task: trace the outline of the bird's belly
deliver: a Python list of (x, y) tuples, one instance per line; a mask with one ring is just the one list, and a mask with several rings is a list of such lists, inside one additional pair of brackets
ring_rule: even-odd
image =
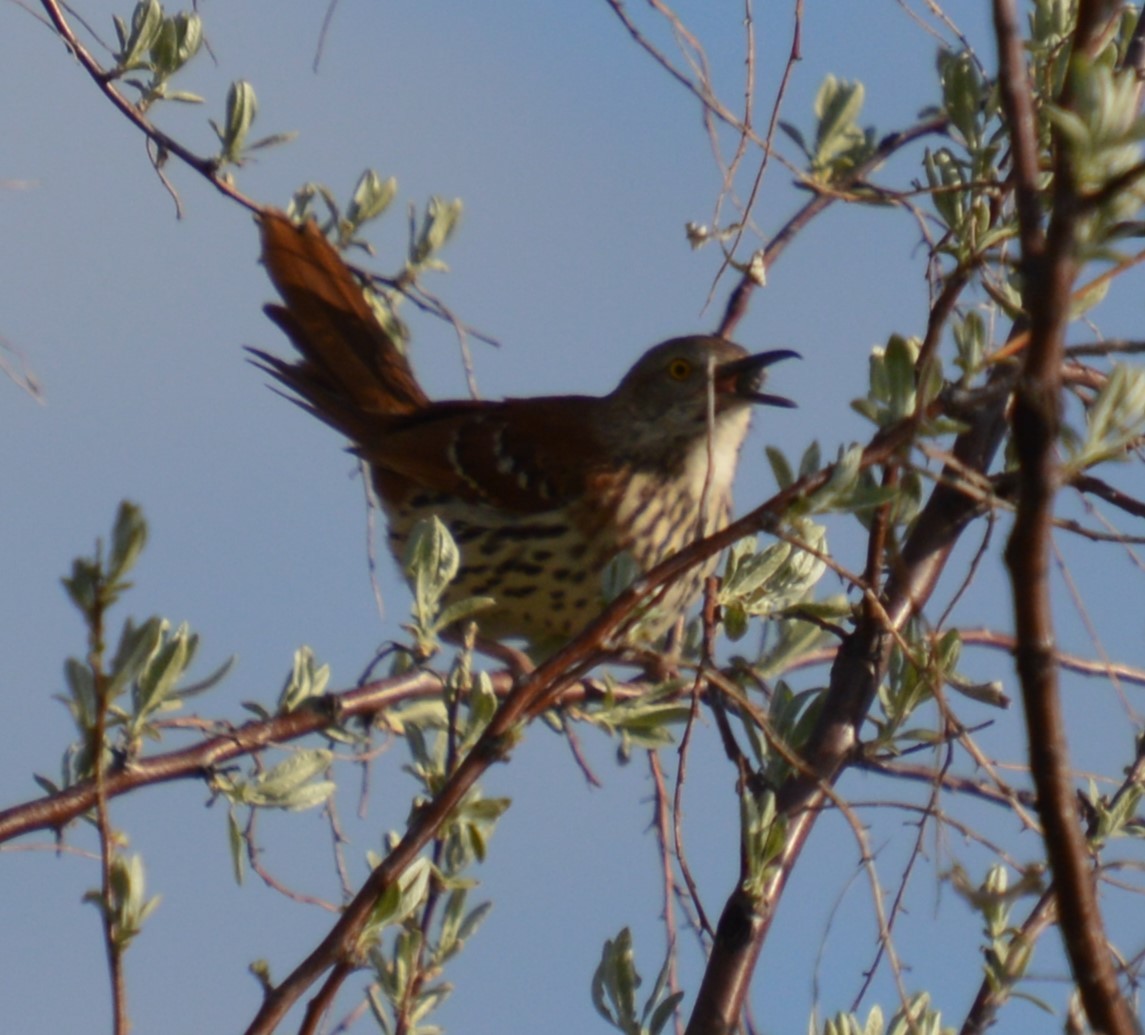
[[(470, 596), (491, 596), (496, 604), (475, 616), (482, 637), (493, 639), (520, 638), (535, 646), (557, 646), (580, 632), (606, 606), (604, 571), (621, 554), (628, 555), (631, 573), (641, 575), (698, 537), (700, 505), (688, 492), (656, 491), (637, 476), (591, 505), (585, 500), (566, 508), (531, 514), (509, 514), (502, 510), (448, 499), (419, 497), (404, 505), (386, 507), (391, 551), (401, 564), (408, 539), (416, 523), (435, 514), (447, 526), (462, 556), (459, 571), (445, 597), (446, 605)], [(646, 641), (662, 634), (697, 598), (715, 560), (682, 573), (668, 588), (651, 593), (639, 625), (639, 640)], [(705, 532), (726, 521), (727, 496), (710, 505)], [(631, 641), (634, 637), (622, 632), (620, 639)]]

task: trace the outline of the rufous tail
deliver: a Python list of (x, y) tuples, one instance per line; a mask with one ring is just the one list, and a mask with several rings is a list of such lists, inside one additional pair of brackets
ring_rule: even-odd
[(260, 215), (263, 263), (284, 304), (266, 305), (265, 312), (288, 336), (302, 357), (293, 363), (256, 349), (249, 349), (259, 366), (296, 394), (298, 403), (353, 440), (361, 443), (371, 421), (415, 412), (430, 403), (404, 355), (376, 317), (363, 294), (361, 285), (312, 219), (298, 227), (281, 211), (267, 210)]

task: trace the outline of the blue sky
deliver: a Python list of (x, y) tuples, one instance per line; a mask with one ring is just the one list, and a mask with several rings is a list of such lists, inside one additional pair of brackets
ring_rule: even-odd
[[(273, 701), (296, 646), (307, 642), (346, 688), (407, 614), (408, 598), (385, 560), (381, 616), (368, 578), (362, 488), (336, 436), (272, 394), (240, 346), (287, 347), (259, 307), (271, 298), (250, 217), (173, 163), (168, 169), (186, 208), (181, 222), (146, 160), (142, 142), (45, 29), (13, 4), (0, 15), (0, 140), (0, 336), (20, 351), (44, 388), (40, 405), (0, 378), (0, 521), (0, 639), (8, 685), (0, 696), (4, 802), (34, 796), (33, 771), (55, 775), (71, 726), (58, 701), (63, 657), (83, 652), (82, 629), (57, 580), (106, 528), (121, 497), (142, 504), (152, 537), (120, 616), (160, 613), (201, 633), (201, 671), (237, 654), (235, 670), (198, 710), (239, 720), (242, 700)], [(204, 54), (179, 84), (209, 98), (204, 109), (162, 110), (157, 120), (183, 141), (205, 153), (230, 79), (250, 79), (261, 98), (256, 134), (298, 130), (294, 144), (264, 152), (238, 175), (249, 196), (282, 204), (303, 180), (323, 180), (345, 199), (363, 166), (400, 179), (400, 202), (375, 234), (381, 270), (396, 268), (404, 233), (403, 205), (437, 194), (464, 199), (464, 222), (445, 256), (452, 270), (428, 285), (501, 348), (473, 344), (478, 383), (486, 396), (607, 391), (649, 343), (716, 325), (730, 282), (722, 280), (705, 308), (718, 256), (688, 250), (683, 224), (709, 221), (720, 182), (693, 100), (633, 45), (605, 4), (352, 2), (337, 8), (318, 73), (311, 69), (320, 23), (319, 4), (265, 2), (201, 6), (218, 67)], [(586, 747), (605, 789), (588, 789), (560, 738), (539, 727), (485, 785), (514, 799), (479, 875), (495, 913), (448, 976), (458, 988), (439, 1018), (453, 1032), (602, 1030), (587, 991), (602, 941), (631, 924), (648, 984), (660, 964), (657, 876), (644, 761), (615, 765), (612, 744), (589, 734)], [(764, 442), (797, 456), (816, 437), (826, 453), (869, 432), (847, 404), (865, 385), (869, 349), (893, 332), (920, 333), (927, 313), (922, 251), (909, 216), (836, 209), (805, 232), (772, 272), (736, 337), (750, 348), (796, 347), (807, 360), (782, 366), (772, 382), (801, 408), (761, 414), (743, 455), (737, 498), (748, 506), (772, 492)], [(240, 1031), (254, 1011), (258, 989), (244, 967), (262, 955), (282, 977), (329, 927), (329, 915), (284, 901), (253, 880), (237, 889), (230, 874), (223, 807), (206, 808), (203, 786), (156, 787), (113, 808), (164, 901), (127, 960), (136, 1031)], [(79, 900), (98, 877), (91, 859), (30, 850), (3, 854), (0, 924), (7, 933), (0, 993), (12, 1030), (103, 1031), (107, 1015), (106, 979), (95, 912)], [(833, 905), (841, 902), (820, 965), (824, 1009), (846, 1008), (876, 939), (854, 842), (837, 816), (821, 822), (783, 906), (756, 980), (753, 1005), (763, 1031), (805, 1030), (814, 964)], [(784, 115), (807, 129), (813, 95), (827, 72), (866, 84), (865, 121), (886, 132), (934, 101), (934, 40), (887, 0), (877, 4), (807, 5), (802, 48)], [(914, 884), (916, 898), (902, 934), (911, 987), (933, 987), (950, 1023), (966, 1009), (977, 981), (976, 926), (930, 870)], [(715, 913), (735, 877), (733, 778), (706, 728), (691, 765), (687, 814), (691, 862)], [(334, 896), (326, 827), (316, 813), (263, 819), (268, 865), (288, 883)], [(1082, 759), (1130, 758), (1125, 714), (1107, 686), (1071, 680), (1065, 686)], [(1142, 665), (1140, 608), (1126, 608), (1085, 548), (1075, 571), (1112, 655)], [(738, 98), (742, 37), (738, 4), (692, 4), (679, 8), (707, 47), (726, 97)], [(369, 822), (352, 825), (357, 859), (402, 821), (409, 790), (398, 747), (375, 768)], [(411, 314), (416, 367), (435, 397), (465, 392), (451, 328)], [(789, 43), (789, 11), (759, 4), (760, 71), (757, 124), (765, 119)], [(774, 164), (754, 219), (771, 232), (806, 198)], [(1006, 622), (1005, 592), (994, 562), (962, 605), (966, 623)], [(903, 862), (903, 817), (874, 811), (875, 843), (891, 887)], [(1140, 291), (1101, 313), (1111, 335), (1140, 326)], [(1096, 653), (1062, 593), (1063, 641), (1073, 650)], [(967, 844), (928, 845), (941, 870), (954, 858), (981, 867), (984, 855)], [(991, 61), (984, 4), (963, 4), (967, 31)], [(992, 750), (1013, 752), (1017, 715), (983, 736)], [(1001, 654), (967, 661), (972, 674), (1011, 677)], [(114, 5), (85, 3), (82, 12), (108, 38)], [(1024, 1031), (1042, 1014), (1018, 1005), (997, 1030)], [(839, 527), (840, 560), (860, 569), (859, 538)], [(849, 793), (885, 797), (887, 789), (854, 777)], [(1012, 839), (1013, 820), (987, 814), (981, 823)], [(951, 972), (946, 940), (965, 951), (966, 967)], [(893, 1011), (893, 990), (882, 980), (874, 995)], [(1062, 974), (1061, 961), (1046, 951), (1045, 973)]]

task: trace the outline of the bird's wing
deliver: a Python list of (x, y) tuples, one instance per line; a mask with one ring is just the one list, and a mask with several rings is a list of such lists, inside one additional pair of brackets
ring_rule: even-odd
[(586, 449), (591, 457), (597, 451), (584, 422), (584, 406), (595, 400), (573, 397), (512, 399), (501, 402), (466, 401), (433, 403), (416, 415), (394, 422), (359, 443), (358, 452), (374, 467), (377, 477), (401, 480), (405, 492), (421, 491), (452, 496), (522, 514), (550, 511), (580, 498), (594, 474), (591, 463), (580, 462)]

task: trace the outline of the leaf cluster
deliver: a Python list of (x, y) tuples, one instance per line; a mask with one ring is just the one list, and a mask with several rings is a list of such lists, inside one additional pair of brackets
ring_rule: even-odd
[(129, 856), (116, 852), (110, 863), (108, 892), (106, 896), (97, 888), (85, 893), (84, 900), (97, 906), (103, 913), (113, 943), (117, 951), (124, 951), (141, 932), (145, 921), (160, 904), (160, 896), (147, 897), (143, 858), (138, 854)]
[(672, 1018), (683, 996), (683, 992), (671, 992), (668, 986), (671, 959), (666, 959), (649, 994), (642, 1007), (638, 1007), (637, 995), (642, 979), (635, 966), (635, 955), (631, 932), (626, 926), (616, 937), (605, 941), (600, 960), (592, 979), (591, 988), (592, 1003), (601, 1017), (624, 1035), (658, 1035)]
[[(173, 629), (169, 620), (154, 616), (137, 625), (131, 618), (125, 620), (114, 652), (108, 657), (106, 638), (107, 613), (132, 583), (127, 579), (146, 543), (148, 527), (137, 504), (121, 502), (112, 529), (109, 549), (100, 540), (92, 555), (74, 559), (71, 574), (62, 580), (65, 590), (87, 626), (88, 652), (84, 658), (68, 658), (64, 666), (65, 693), (57, 697), (67, 706), (80, 739), (68, 748), (63, 761), (63, 787), (94, 774), (97, 756), (106, 764), (137, 755), (142, 739), (160, 739), (156, 719), (181, 707), (187, 698), (215, 686), (230, 669), (230, 659), (203, 680), (192, 684), (183, 682), (197, 652), (199, 639), (185, 622)], [(41, 785), (54, 789), (53, 782), (40, 778)]]
[[(954, 1035), (955, 1028), (942, 1025), (940, 1013), (931, 1007), (929, 993), (922, 992), (912, 997), (907, 1005), (896, 1012), (887, 1024), (882, 1008), (878, 1005), (872, 1006), (865, 1021), (853, 1013), (840, 1013), (827, 1020), (821, 1030), (822, 1035)], [(820, 1030), (812, 1023), (809, 1029), (810, 1035), (818, 1035)]]
[(821, 85), (814, 102), (815, 128), (813, 139), (809, 142), (797, 127), (789, 122), (780, 121), (779, 126), (807, 158), (811, 183), (827, 186), (848, 180), (856, 168), (868, 159), (875, 150), (876, 134), (872, 127), (861, 128), (857, 122), (865, 97), (865, 89), (862, 83), (842, 80), (828, 74)]

